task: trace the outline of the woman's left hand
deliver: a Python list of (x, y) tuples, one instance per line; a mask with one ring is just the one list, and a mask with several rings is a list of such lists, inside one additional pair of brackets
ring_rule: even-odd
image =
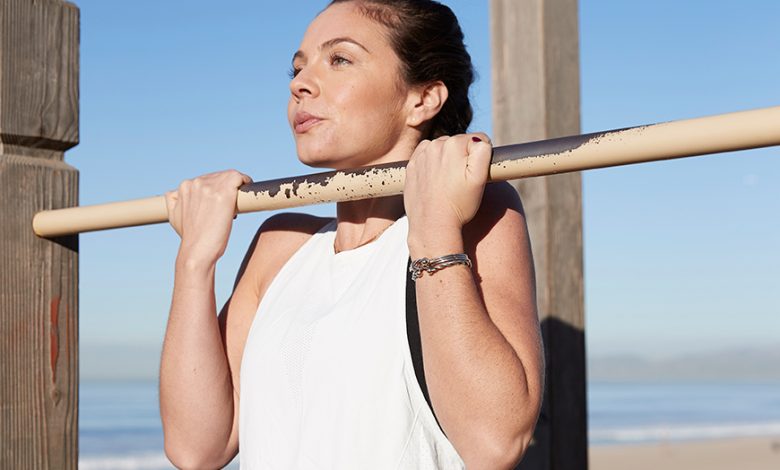
[(448, 233), (460, 233), (463, 226), (475, 216), (480, 205), (485, 185), (487, 181), (492, 152), (492, 147), (488, 135), (481, 133), (471, 133), (448, 137), (441, 137), (432, 141), (424, 140), (417, 147), (411, 157), (406, 170), (406, 179), (404, 191), (404, 203), (409, 222), (409, 240), (428, 246), (435, 238)]

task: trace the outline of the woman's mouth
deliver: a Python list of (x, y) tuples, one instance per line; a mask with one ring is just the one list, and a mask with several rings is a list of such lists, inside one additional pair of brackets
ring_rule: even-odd
[(295, 114), (294, 123), (294, 131), (297, 133), (304, 133), (316, 125), (323, 120), (322, 118), (312, 115), (306, 112), (299, 112)]

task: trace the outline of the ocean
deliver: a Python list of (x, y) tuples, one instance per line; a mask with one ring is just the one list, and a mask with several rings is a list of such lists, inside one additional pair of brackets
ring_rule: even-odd
[(608, 445), (758, 436), (780, 436), (780, 383), (589, 383), (588, 388), (588, 432), (590, 445)]
[[(596, 383), (588, 384), (588, 428), (590, 445), (611, 445), (751, 436), (780, 436), (780, 382), (772, 383)], [(84, 470), (155, 470), (172, 468), (163, 454), (162, 433), (158, 407), (156, 382), (106, 382), (82, 381), (80, 385), (79, 446), (79, 469)], [(237, 469), (237, 458), (228, 468)]]

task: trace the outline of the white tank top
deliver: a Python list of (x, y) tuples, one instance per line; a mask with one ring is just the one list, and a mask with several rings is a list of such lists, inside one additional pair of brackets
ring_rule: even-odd
[(464, 469), (463, 461), (439, 427), (416, 378), (406, 333), (405, 298), (408, 252), (406, 243), (408, 228), (406, 216), (392, 224), (375, 242), (334, 255), (335, 221), (314, 234), (288, 261), (273, 280), (259, 306), (248, 335), (241, 367), (241, 386), (239, 436), (240, 468), (248, 470), (349, 469)]

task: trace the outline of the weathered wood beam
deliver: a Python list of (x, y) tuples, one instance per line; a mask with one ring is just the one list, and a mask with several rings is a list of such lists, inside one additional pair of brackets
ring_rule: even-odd
[[(546, 388), (544, 404), (532, 444), (519, 469), (581, 470), (587, 468), (587, 434), (583, 274), (581, 177), (579, 173), (525, 179), (515, 183), (525, 206), (536, 269), (537, 299), (546, 352)], [(490, 0), (493, 71), (493, 133), (496, 144), (539, 140), (580, 133), (579, 58), (577, 0)]]
[(77, 236), (50, 240), (38, 238), (28, 230), (34, 214), (40, 210), (74, 206), (78, 201), (78, 172), (62, 161), (64, 152), (78, 143), (78, 81), (79, 11), (73, 4), (59, 0), (0, 0), (0, 339), (0, 469), (76, 469), (78, 453), (78, 369), (77, 365), (78, 275)]

